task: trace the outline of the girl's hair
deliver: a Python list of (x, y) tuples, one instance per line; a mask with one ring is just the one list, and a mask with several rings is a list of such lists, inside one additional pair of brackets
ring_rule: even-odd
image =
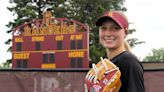
[(131, 48), (128, 42), (126, 41), (125, 40), (124, 45), (125, 49), (130, 52), (131, 52)]

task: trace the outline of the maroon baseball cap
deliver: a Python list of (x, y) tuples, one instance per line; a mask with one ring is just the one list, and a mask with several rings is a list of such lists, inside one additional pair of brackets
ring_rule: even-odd
[(100, 16), (96, 22), (96, 26), (101, 26), (104, 21), (108, 19), (111, 19), (117, 23), (121, 28), (128, 29), (128, 22), (127, 18), (124, 14), (119, 11), (107, 11), (109, 12), (105, 12), (101, 17)]

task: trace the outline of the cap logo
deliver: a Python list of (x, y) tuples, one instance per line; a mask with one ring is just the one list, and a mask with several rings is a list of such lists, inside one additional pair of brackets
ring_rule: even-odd
[(109, 12), (109, 14), (108, 15), (112, 17), (113, 16), (113, 12)]

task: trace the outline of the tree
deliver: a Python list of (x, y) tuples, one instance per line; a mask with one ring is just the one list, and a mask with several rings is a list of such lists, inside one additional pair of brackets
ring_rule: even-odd
[(147, 55), (143, 60), (147, 62), (164, 62), (164, 47), (162, 48), (156, 49), (152, 49), (152, 52)]
[[(90, 29), (90, 41), (89, 43), (90, 47), (89, 52), (90, 50), (90, 58), (92, 62), (96, 62), (98, 61), (100, 56), (104, 56), (105, 54), (105, 50), (101, 46), (99, 43), (99, 40), (97, 32), (98, 28), (95, 25), (96, 19), (104, 12), (108, 10), (117, 10), (126, 11), (126, 9), (127, 8), (123, 7), (124, 0), (10, 0), (10, 3), (14, 4), (13, 6), (9, 7), (8, 8), (9, 11), (13, 12), (14, 15), (17, 15), (17, 17), (18, 18), (14, 19), (14, 22), (10, 22), (6, 25), (11, 29), (6, 32), (8, 33), (12, 32), (12, 29), (26, 22), (32, 21), (34, 19), (38, 18), (42, 18), (42, 11), (47, 8), (49, 8), (52, 10), (53, 16), (58, 17), (65, 17), (69, 19), (73, 19), (79, 21), (83, 23), (87, 23), (89, 25)], [(11, 39), (10, 39), (6, 41), (6, 44), (10, 44), (11, 43)], [(11, 63), (11, 60), (6, 61), (10, 63)], [(8, 51), (12, 51), (10, 47)], [(33, 1), (39, 1), (37, 2), (31, 2)]]
[[(9, 29), (10, 28), (7, 32), (7, 33), (11, 33), (15, 27), (16, 27), (24, 23), (31, 21), (33, 21), (33, 19), (38, 19), (42, 18), (42, 12), (45, 8), (49, 7), (55, 9), (53, 10), (57, 12), (61, 12), (62, 15), (64, 11), (60, 6), (59, 8), (59, 6), (64, 3), (65, 0), (51, 0), (53, 1), (47, 0), (48, 1), (42, 0), (10, 0), (9, 2), (14, 6), (7, 7), (8, 10), (12, 12), (13, 12), (13, 16), (17, 16), (17, 17), (13, 22), (11, 21), (6, 25)], [(10, 45), (12, 40), (13, 39), (8, 39), (5, 43), (5, 44)], [(11, 58), (10, 60), (7, 60), (5, 64), (7, 66), (9, 66), (11, 62)], [(6, 51), (11, 52), (12, 47), (11, 47)], [(60, 16), (59, 14), (61, 13), (57, 13), (58, 16)], [(40, 1), (38, 2), (32, 2), (34, 1)], [(55, 8), (52, 7), (57, 7)]]
[(0, 64), (0, 69), (4, 69), (11, 68), (11, 63), (8, 64), (7, 62), (4, 62)]

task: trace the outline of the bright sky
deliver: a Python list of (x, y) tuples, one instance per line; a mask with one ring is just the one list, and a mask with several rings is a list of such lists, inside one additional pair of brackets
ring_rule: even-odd
[(8, 22), (13, 20), (13, 16), (11, 12), (6, 9), (7, 6), (10, 6), (9, 1), (10, 0), (1, 0), (0, 11), (0, 30), (1, 28), (0, 33), (0, 63), (3, 62), (4, 62), (8, 59), (10, 59), (12, 55), (10, 54), (12, 53), (7, 52), (7, 49), (11, 46), (4, 44), (7, 39), (12, 38), (11, 34), (7, 34), (6, 31), (9, 29), (4, 25), (8, 24)]
[[(130, 28), (134, 28), (137, 30), (133, 35), (129, 35), (129, 38), (134, 37), (134, 38), (138, 38), (140, 41), (144, 41), (147, 43), (140, 45), (139, 45), (132, 49), (133, 53), (139, 58), (141, 59), (146, 55), (151, 52), (152, 47), (153, 48), (157, 48), (164, 47), (164, 41), (162, 41), (164, 38), (164, 28), (163, 24), (164, 20), (163, 15), (164, 17), (164, 12), (162, 12), (164, 8), (164, 4), (163, 6), (164, 1), (162, 0), (155, 0), (157, 1), (151, 0), (126, 0), (125, 5), (126, 8), (128, 9), (126, 13), (125, 13), (127, 16), (130, 22), (135, 23), (132, 25), (130, 25)], [(5, 8), (8, 6), (10, 6), (9, 1), (10, 0), (3, 0), (1, 1), (0, 10), (1, 8), (0, 15), (0, 27), (1, 31), (0, 38), (0, 62), (4, 62), (7, 60), (5, 59), (10, 59), (12, 55), (8, 52), (6, 52), (9, 46), (4, 44), (4, 43), (7, 39), (12, 37), (11, 34), (7, 34), (6, 31), (9, 29), (4, 25), (8, 24), (9, 21), (13, 21), (13, 15)]]
[(141, 60), (146, 54), (151, 52), (152, 48), (159, 48), (164, 47), (164, 40), (163, 42), (164, 36), (164, 20), (163, 15), (164, 17), (164, 12), (162, 12), (164, 7), (163, 2), (164, 4), (164, 1), (162, 0), (130, 0), (126, 0), (125, 7), (129, 10), (127, 10), (126, 14), (128, 17), (130, 22), (134, 23), (131, 27), (136, 29), (137, 30), (133, 35), (129, 35), (129, 37), (133, 37), (137, 38), (142, 41), (145, 41), (146, 43), (141, 45), (135, 46), (137, 47), (133, 49), (133, 51)]

